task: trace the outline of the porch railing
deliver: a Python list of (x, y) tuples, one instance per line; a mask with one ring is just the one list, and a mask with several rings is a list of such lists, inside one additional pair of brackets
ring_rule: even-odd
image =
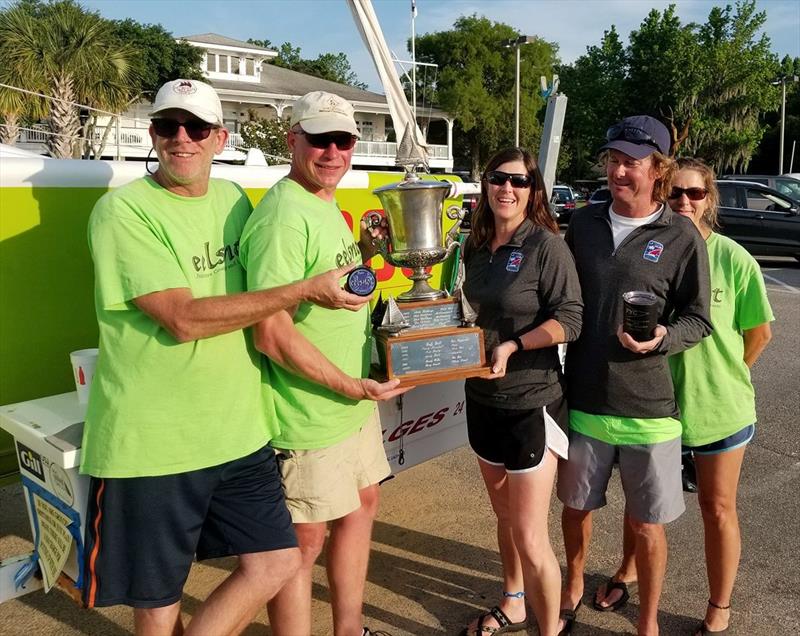
[[(119, 132), (120, 156), (144, 156), (152, 148), (147, 128), (141, 127), (120, 127)], [(354, 155), (363, 158), (392, 159), (396, 156), (397, 148), (397, 142), (373, 141), (358, 141), (354, 150)], [(43, 126), (35, 126), (34, 128), (20, 131), (19, 144), (44, 145), (50, 132)], [(246, 151), (242, 135), (238, 133), (230, 133), (225, 146), (225, 151)], [(436, 159), (449, 159), (449, 154), (447, 145), (430, 144), (428, 148), (430, 157)], [(105, 155), (115, 155), (117, 146), (117, 127), (113, 127), (108, 136), (104, 152)], [(99, 127), (93, 131), (93, 139), (95, 143), (101, 141), (105, 128)]]

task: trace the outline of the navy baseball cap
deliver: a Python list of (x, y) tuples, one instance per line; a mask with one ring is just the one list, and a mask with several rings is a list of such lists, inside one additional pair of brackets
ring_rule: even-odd
[(636, 159), (644, 159), (655, 151), (668, 156), (671, 143), (671, 136), (665, 125), (655, 118), (644, 115), (639, 115), (625, 118), (608, 129), (606, 135), (607, 143), (599, 150), (612, 149), (620, 151)]

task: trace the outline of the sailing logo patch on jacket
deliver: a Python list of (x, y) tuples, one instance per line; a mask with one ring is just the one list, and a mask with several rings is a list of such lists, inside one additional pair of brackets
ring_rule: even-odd
[(662, 243), (650, 239), (645, 249), (643, 254), (643, 258), (652, 262), (658, 262), (663, 251), (664, 247)]
[(522, 252), (512, 251), (510, 255), (506, 265), (506, 270), (510, 272), (519, 272), (521, 264), (523, 260), (524, 256)]

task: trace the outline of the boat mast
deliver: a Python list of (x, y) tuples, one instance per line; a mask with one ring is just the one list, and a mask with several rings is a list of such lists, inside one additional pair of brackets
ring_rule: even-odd
[(415, 124), (417, 120), (416, 78), (416, 68), (415, 45), (415, 19), (417, 15), (416, 0), (411, 0), (411, 43), (412, 65), (412, 110), (414, 118)]

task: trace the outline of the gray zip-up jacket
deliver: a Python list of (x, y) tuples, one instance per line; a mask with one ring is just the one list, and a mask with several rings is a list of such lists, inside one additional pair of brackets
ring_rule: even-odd
[[(492, 254), (487, 244), (476, 250), (469, 243), (464, 256), (466, 275), (463, 290), (469, 302), (478, 314), (477, 323), (484, 331), (487, 358), (498, 344), (528, 332), (552, 317), (562, 326), (569, 342), (580, 334), (582, 305), (580, 289), (573, 259), (561, 237), (525, 219), (508, 243), (500, 247)], [(547, 405), (563, 395), (563, 381), (557, 346), (513, 353), (509, 358), (505, 377), (494, 380), (467, 378), (465, 389), (467, 395), (478, 402), (490, 406), (512, 409), (529, 409)]]
[[(641, 418), (680, 417), (666, 356), (689, 348), (711, 333), (710, 310), (710, 281), (707, 249), (701, 236), (689, 219), (683, 218), (664, 204), (662, 214), (654, 221), (634, 230), (614, 250), (608, 202), (583, 208), (574, 213), (566, 235), (566, 241), (575, 258), (584, 300), (583, 326), (580, 338), (568, 347), (566, 365), (569, 407), (589, 413)], [(667, 334), (656, 351), (637, 355), (621, 346), (616, 330), (622, 324), (623, 310), (622, 294), (633, 289), (654, 293), (658, 299), (659, 323), (667, 328)]]

